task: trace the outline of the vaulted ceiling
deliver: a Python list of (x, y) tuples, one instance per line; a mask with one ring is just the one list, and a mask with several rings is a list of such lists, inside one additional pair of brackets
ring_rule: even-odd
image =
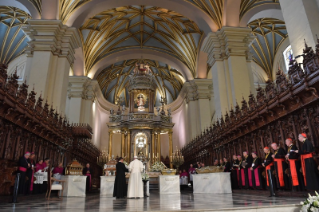
[(196, 71), (196, 62), (198, 51), (198, 47), (203, 34), (196, 24), (192, 21), (173, 11), (162, 8), (150, 6), (126, 6), (112, 9), (98, 14), (86, 21), (80, 29), (83, 41), (83, 47), (86, 64), (85, 68), (87, 72), (99, 61), (110, 54), (128, 49), (149, 49), (162, 52), (176, 58), (182, 62), (187, 66), (194, 76)]
[(262, 19), (258, 19), (251, 22), (247, 25), (252, 29), (252, 32), (256, 37), (252, 45), (253, 53), (253, 58), (256, 63), (264, 69), (270, 79), (272, 79), (273, 66), (275, 56), (279, 48), (282, 43), (288, 36), (287, 30), (284, 22), (280, 20), (271, 18), (264, 18)]
[(257, 7), (267, 4), (279, 4), (279, 0), (241, 0), (240, 9), (240, 19), (250, 10)]
[(129, 75), (133, 72), (136, 63), (148, 63), (150, 67), (151, 71), (155, 78), (157, 86), (156, 99), (156, 104), (159, 105), (160, 96), (166, 97), (168, 103), (170, 103), (176, 99), (183, 85), (184, 81), (183, 77), (177, 70), (170, 66), (161, 62), (152, 60), (144, 59), (133, 59), (119, 62), (107, 67), (98, 75), (97, 79), (100, 87), (105, 98), (110, 102), (115, 103), (117, 97), (123, 97), (127, 106), (128, 106), (128, 93), (127, 88), (129, 79)]
[(27, 20), (31, 17), (27, 13), (17, 8), (4, 6), (0, 6), (0, 37), (2, 41), (0, 44), (0, 63), (9, 64), (11, 61), (24, 52), (24, 49), (27, 45), (28, 39), (21, 28), (21, 27), (27, 23)]

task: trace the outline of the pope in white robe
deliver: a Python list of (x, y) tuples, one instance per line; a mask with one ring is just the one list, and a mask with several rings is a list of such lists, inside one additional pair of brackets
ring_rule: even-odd
[(143, 184), (142, 179), (141, 172), (143, 172), (144, 166), (143, 168), (143, 163), (137, 159), (137, 156), (134, 156), (134, 160), (129, 164), (128, 168), (130, 172), (130, 176), (128, 184), (128, 187), (127, 198), (141, 198), (144, 196), (143, 193)]

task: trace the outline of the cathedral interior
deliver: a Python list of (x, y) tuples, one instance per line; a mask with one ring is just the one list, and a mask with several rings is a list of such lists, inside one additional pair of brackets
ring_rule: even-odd
[[(291, 137), (299, 148), (298, 133), (305, 132), (317, 151), (319, 146), (319, 41), (316, 35), (319, 34), (319, 0), (0, 0), (0, 158), (6, 171), (6, 183), (0, 181), (0, 194), (10, 195), (14, 180), (13, 173), (15, 161), (26, 151), (37, 152), (37, 159), (50, 158), (53, 165), (62, 162), (66, 165), (75, 158), (83, 165), (89, 162), (94, 169), (99, 169), (97, 158), (102, 155), (109, 159), (123, 156), (129, 163), (135, 154), (147, 158), (151, 165), (156, 161), (161, 161), (168, 167), (174, 168), (171, 162), (174, 152), (180, 150), (185, 158), (185, 166), (200, 161), (212, 166), (214, 159), (229, 158), (244, 151), (255, 152), (262, 158), (264, 148), (274, 142), (284, 147), (285, 138)], [(92, 182), (98, 185), (99, 176), (97, 171)]]

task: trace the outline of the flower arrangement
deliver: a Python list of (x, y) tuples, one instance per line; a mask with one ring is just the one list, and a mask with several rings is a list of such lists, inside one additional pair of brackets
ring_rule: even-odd
[(149, 175), (146, 173), (142, 173), (142, 180), (144, 181), (148, 181), (149, 179)]
[(124, 164), (127, 168), (129, 164), (125, 161), (123, 161)]
[(164, 164), (162, 162), (156, 161), (156, 163), (155, 161), (153, 165), (152, 165), (150, 170), (153, 172), (160, 172), (164, 169), (166, 168)]
[(302, 205), (301, 212), (319, 212), (319, 194), (316, 192), (315, 191), (316, 196), (311, 196), (309, 193), (309, 196), (305, 201), (300, 203)]

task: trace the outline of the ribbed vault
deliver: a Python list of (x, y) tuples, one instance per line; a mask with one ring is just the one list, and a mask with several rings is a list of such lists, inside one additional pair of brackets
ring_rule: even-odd
[(14, 59), (23, 53), (25, 48), (27, 45), (28, 40), (21, 27), (27, 23), (27, 20), (31, 17), (27, 13), (19, 9), (14, 7), (4, 6), (0, 6), (0, 36), (2, 40), (0, 47), (0, 63), (8, 64)]
[(157, 61), (145, 59), (134, 59), (130, 60), (127, 60), (116, 63), (106, 68), (98, 75), (97, 80), (104, 96), (109, 102), (115, 103), (116, 98), (120, 96), (124, 98), (126, 104), (128, 107), (128, 93), (127, 88), (128, 84), (129, 76), (133, 72), (136, 63), (148, 63), (157, 83), (156, 104), (159, 105), (159, 101), (160, 96), (166, 97), (168, 103), (172, 102), (177, 98), (180, 91), (183, 85), (184, 80), (179, 72), (170, 66), (166, 64)]
[(219, 29), (223, 28), (222, 27), (222, 23), (224, 4), (224, 0), (184, 0), (192, 4), (200, 9), (210, 16), (213, 21), (217, 24)]
[(93, 0), (59, 0), (59, 19), (65, 24), (67, 21), (70, 15), (76, 10), (82, 6), (86, 3), (87, 3)]
[(85, 60), (85, 66), (86, 74), (88, 74), (91, 68), (99, 61), (110, 54), (127, 49), (150, 49), (162, 52), (176, 58), (185, 64), (195, 77), (196, 65), (196, 61), (198, 53), (198, 47), (203, 34), (196, 24), (187, 18), (173, 11), (158, 7), (148, 6), (126, 6), (108, 10), (98, 14), (86, 21), (80, 29), (82, 37)]
[(254, 8), (267, 4), (279, 4), (279, 0), (241, 0), (240, 11), (240, 19), (249, 11)]
[(252, 45), (253, 53), (253, 57), (254, 61), (264, 69), (271, 80), (272, 78), (272, 74), (274, 58), (276, 54), (279, 47), (282, 43), (288, 36), (285, 24), (283, 21), (277, 19), (269, 18), (264, 18), (262, 19), (258, 19), (249, 23), (248, 26), (252, 29), (252, 33), (257, 37), (254, 41)]

